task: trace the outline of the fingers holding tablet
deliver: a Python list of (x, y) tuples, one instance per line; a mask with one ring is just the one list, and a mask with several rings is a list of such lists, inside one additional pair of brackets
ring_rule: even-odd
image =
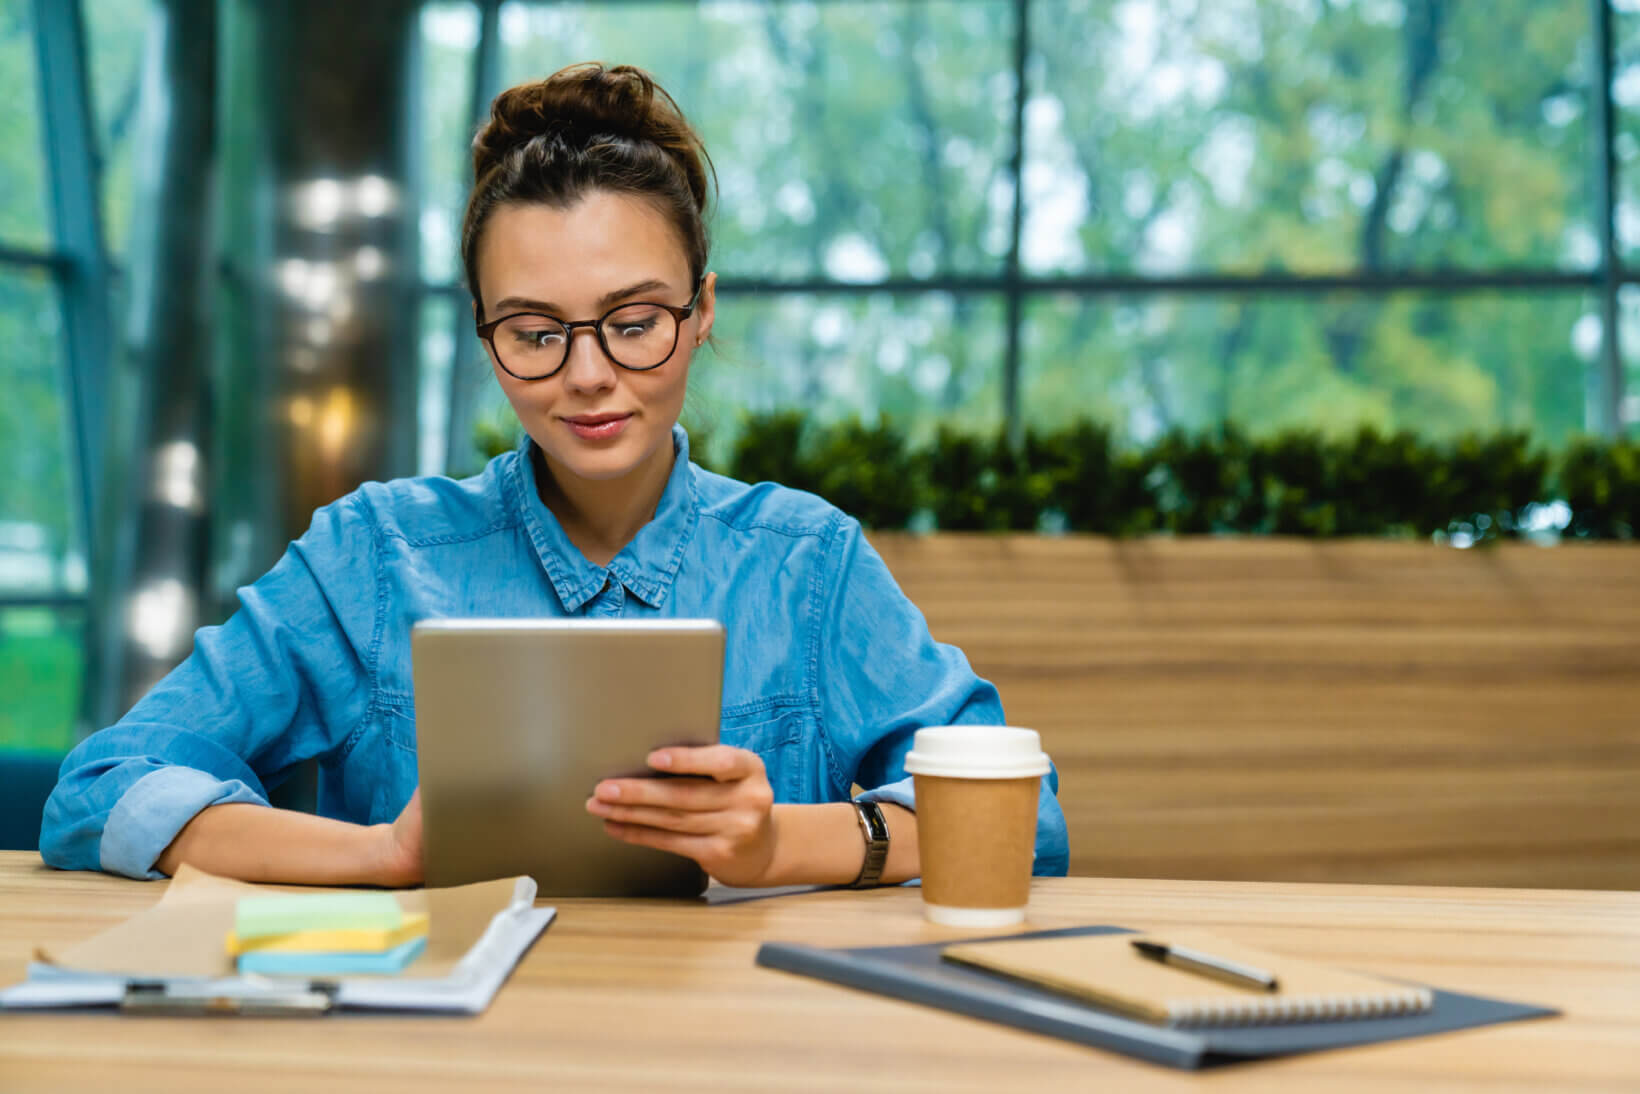
[(604, 819), (606, 833), (623, 841), (690, 857), (716, 879), (730, 885), (755, 885), (762, 881), (774, 851), (773, 794), (761, 759), (756, 753), (723, 745), (658, 749), (647, 760), (660, 773), (695, 777), (602, 780), (586, 803), (586, 811)]
[(763, 760), (756, 752), (720, 744), (700, 747), (674, 747), (655, 749), (645, 760), (653, 769), (670, 774), (703, 776), (721, 781), (740, 779), (763, 774), (765, 770)]

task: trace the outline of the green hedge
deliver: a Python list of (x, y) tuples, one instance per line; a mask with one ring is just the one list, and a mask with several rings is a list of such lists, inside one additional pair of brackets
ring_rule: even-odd
[[(941, 428), (928, 444), (913, 447), (893, 424), (814, 424), (799, 412), (783, 412), (747, 419), (725, 460), (702, 460), (711, 469), (749, 482), (768, 480), (818, 493), (874, 529), (1079, 531), (1126, 537), (1156, 533), (1333, 536), (1450, 537), (1455, 543), (1484, 542), (1536, 533), (1593, 539), (1633, 539), (1640, 524), (1640, 446), (1632, 441), (1576, 440), (1552, 454), (1521, 431), (1437, 442), (1406, 433), (1386, 435), (1367, 428), (1343, 439), (1302, 431), (1255, 438), (1233, 429), (1210, 433), (1171, 432), (1142, 448), (1119, 445), (1107, 428), (1089, 422), (1051, 433), (1028, 432), (1016, 449), (1002, 435), (978, 436)], [(698, 459), (710, 446), (696, 435), (692, 447)]]

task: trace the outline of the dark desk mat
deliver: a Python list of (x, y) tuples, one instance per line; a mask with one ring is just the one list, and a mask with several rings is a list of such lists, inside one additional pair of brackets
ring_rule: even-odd
[[(1211, 1029), (1176, 1029), (1154, 1025), (1105, 1011), (1034, 986), (940, 959), (945, 943), (833, 949), (775, 942), (762, 945), (756, 958), (758, 964), (1121, 1053), (1178, 1068), (1192, 1069), (1276, 1056), (1403, 1039), (1558, 1013), (1554, 1009), (1436, 989), (1432, 1010), (1420, 1015)], [(1028, 938), (1134, 932), (1116, 926), (1094, 926), (998, 936)]]

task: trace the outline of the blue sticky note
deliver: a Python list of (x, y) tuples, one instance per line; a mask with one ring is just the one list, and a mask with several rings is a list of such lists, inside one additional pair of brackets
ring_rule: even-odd
[(388, 950), (379, 952), (319, 952), (309, 953), (266, 951), (251, 951), (239, 956), (237, 965), (239, 972), (279, 975), (299, 975), (320, 976), (353, 973), (395, 974), (400, 972), (425, 950), (426, 940), (424, 935)]

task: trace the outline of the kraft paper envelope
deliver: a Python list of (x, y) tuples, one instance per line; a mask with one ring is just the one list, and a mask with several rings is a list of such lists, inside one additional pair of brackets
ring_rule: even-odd
[[(157, 905), (88, 940), (58, 952), (37, 952), (38, 961), (74, 970), (137, 977), (234, 977), (234, 959), (227, 953), (223, 942), (234, 926), (237, 901), (245, 896), (279, 893), (318, 893), (325, 889), (251, 884), (220, 878), (186, 865), (180, 868)], [(430, 920), (426, 951), (405, 970), (419, 979), (448, 976), (485, 933), (495, 916), (512, 905), (520, 878), (505, 878), (450, 888), (401, 891), (393, 894), (407, 915), (426, 913)], [(349, 974), (350, 981), (367, 974)]]

